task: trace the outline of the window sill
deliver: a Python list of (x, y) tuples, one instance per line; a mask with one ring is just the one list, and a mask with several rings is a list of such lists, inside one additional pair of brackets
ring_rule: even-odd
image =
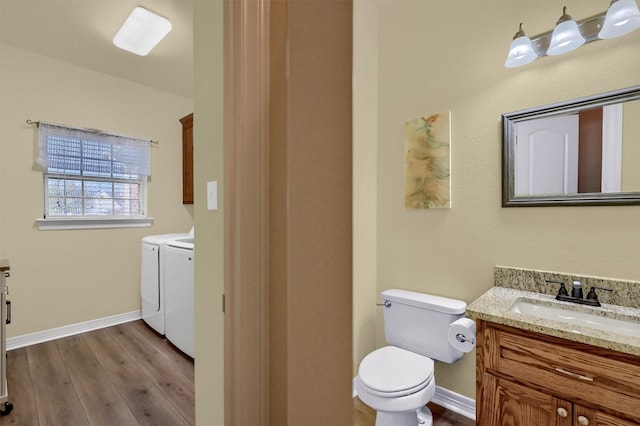
[(65, 230), (88, 229), (106, 229), (121, 228), (144, 227), (150, 227), (153, 222), (153, 217), (141, 218), (114, 218), (110, 217), (106, 218), (57, 218), (35, 219), (40, 231), (49, 230)]

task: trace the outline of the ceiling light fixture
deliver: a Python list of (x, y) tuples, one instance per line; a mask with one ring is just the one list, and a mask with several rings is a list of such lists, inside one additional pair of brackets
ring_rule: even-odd
[(599, 39), (609, 39), (621, 36), (640, 28), (640, 12), (635, 0), (613, 0), (606, 14), (603, 26), (598, 35)]
[(131, 13), (113, 39), (113, 43), (118, 47), (141, 56), (145, 56), (171, 31), (172, 26), (169, 20), (150, 11), (141, 7), (136, 7)]
[[(520, 29), (516, 34), (510, 46), (508, 55), (504, 66), (508, 68), (521, 66), (548, 55), (553, 56), (569, 52), (583, 45), (597, 40), (618, 37), (640, 28), (640, 12), (635, 0), (612, 0), (609, 10), (576, 22), (566, 12), (566, 7), (563, 8), (563, 14), (558, 21), (553, 31), (548, 31), (528, 38), (520, 23)], [(530, 42), (533, 54), (529, 49)]]

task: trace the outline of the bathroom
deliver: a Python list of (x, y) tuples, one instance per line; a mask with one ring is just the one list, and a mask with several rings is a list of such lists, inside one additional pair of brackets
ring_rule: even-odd
[[(394, 2), (356, 3), (354, 18), (354, 170), (354, 246), (353, 373), (364, 356), (384, 343), (379, 292), (395, 287), (459, 299), (471, 303), (493, 285), (494, 266), (500, 265), (639, 281), (640, 277), (640, 206), (517, 207), (503, 209), (501, 197), (502, 173), (501, 114), (638, 85), (640, 31), (617, 39), (591, 43), (563, 56), (543, 58), (516, 69), (503, 68), (508, 46), (521, 21), (530, 36), (551, 30), (565, 5), (574, 19), (582, 19), (607, 10), (608, 1), (488, 2)], [(404, 161), (402, 125), (408, 119), (445, 111), (451, 111), (451, 209), (413, 210), (403, 208)], [(472, 399), (475, 395), (475, 356), (466, 356), (454, 364), (436, 363), (435, 375), (439, 386)]]
[[(501, 149), (500, 114), (637, 85), (639, 33), (621, 39), (592, 43), (563, 57), (542, 59), (527, 67), (511, 70), (503, 68), (506, 50), (521, 20), (531, 35), (550, 29), (565, 4), (576, 19), (604, 11), (608, 1), (541, 2), (537, 1), (511, 2), (506, 0), (482, 2), (412, 1), (354, 3), (354, 173), (353, 352), (349, 373), (353, 374), (361, 357), (383, 343), (377, 304), (379, 291), (394, 286), (472, 301), (493, 285), (493, 266), (501, 265), (639, 280), (640, 230), (638, 207), (563, 207), (506, 209), (501, 207)], [(404, 210), (402, 199), (403, 177), (402, 124), (405, 120), (443, 110), (451, 111), (452, 167), (452, 209), (417, 211)], [(54, 256), (78, 257), (84, 254), (78, 247), (88, 238), (79, 236), (56, 246), (60, 236), (31, 229), (41, 207), (40, 195), (23, 199), (29, 206), (28, 225), (16, 226), (22, 214), (3, 207), (0, 249), (10, 255), (9, 246), (17, 248), (28, 259), (36, 259), (42, 267), (19, 280), (42, 286), (38, 289), (11, 289), (15, 295), (45, 291), (47, 296), (33, 306), (41, 311), (62, 291), (64, 297), (82, 300), (76, 289), (45, 287), (55, 277), (64, 277), (67, 271), (41, 243), (45, 242), (55, 247)], [(220, 87), (207, 87), (194, 96), (194, 107), (215, 117), (201, 132), (216, 143), (201, 147), (196, 159), (196, 186), (218, 178), (222, 169), (220, 134)], [(221, 334), (220, 315), (207, 307), (220, 305), (222, 259), (196, 272), (202, 297), (198, 299), (201, 349), (219, 361), (218, 347), (208, 336)], [(10, 145), (16, 134), (33, 130), (19, 128), (26, 118), (43, 119), (47, 111), (7, 103), (2, 96), (2, 158), (31, 158), (33, 146)], [(224, 219), (197, 205), (192, 212), (178, 205), (166, 221), (153, 228), (153, 233), (175, 232), (174, 224), (186, 230), (194, 219), (199, 235), (221, 235)], [(468, 355), (453, 366), (437, 365), (438, 385), (473, 399), (475, 392), (475, 361)], [(208, 359), (195, 368), (201, 368), (200, 389), (221, 389), (221, 367)], [(169, 184), (169, 191), (158, 196), (156, 203), (172, 203), (170, 193), (178, 200), (180, 177), (178, 169), (152, 178), (153, 184)], [(219, 35), (207, 22), (196, 20), (196, 52), (211, 51), (209, 40)], [(189, 100), (179, 97), (184, 107), (164, 119), (145, 124), (148, 133), (165, 121), (175, 134), (158, 140), (179, 139), (177, 123), (170, 122), (188, 113)], [(221, 259), (222, 243), (214, 239), (201, 238), (200, 256)], [(196, 85), (207, 86), (205, 76), (213, 69), (221, 82), (221, 70), (201, 59), (196, 65)], [(118, 251), (122, 240), (117, 234), (88, 231), (89, 238), (106, 237), (107, 254)], [(35, 330), (83, 320), (69, 317), (56, 323), (25, 313), (21, 321), (41, 321)], [(202, 418), (215, 418), (216, 405), (204, 400), (197, 406)], [(142, 231), (133, 231), (129, 269), (133, 270)], [(200, 14), (221, 12), (212, 5), (198, 4)], [(134, 299), (136, 277), (129, 277), (129, 297)], [(0, 186), (3, 197), (24, 188), (19, 185), (11, 189)], [(3, 159), (2, 183), (12, 171)], [(40, 189), (39, 177), (33, 172), (30, 187)], [(12, 133), (7, 135), (4, 122), (12, 122)], [(118, 312), (135, 310), (134, 302)], [(97, 285), (107, 286), (112, 280), (107, 277)], [(325, 304), (328, 300), (316, 299), (313, 304)], [(349, 387), (353, 376), (343, 379)], [(165, 142), (155, 154), (169, 146)], [(221, 43), (214, 46), (221, 55)], [(134, 113), (127, 120), (137, 120)]]

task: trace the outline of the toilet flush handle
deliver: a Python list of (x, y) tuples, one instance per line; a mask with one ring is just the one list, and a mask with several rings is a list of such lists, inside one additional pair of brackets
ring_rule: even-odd
[(390, 308), (391, 306), (391, 302), (388, 300), (384, 300), (384, 303), (379, 303), (375, 305), (380, 306), (385, 306), (383, 307)]

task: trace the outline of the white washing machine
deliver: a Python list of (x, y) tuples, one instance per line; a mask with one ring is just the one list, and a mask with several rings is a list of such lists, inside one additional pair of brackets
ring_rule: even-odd
[(166, 242), (165, 253), (165, 334), (167, 339), (178, 348), (191, 357), (195, 359), (195, 316), (194, 283), (194, 265), (195, 251), (193, 238), (180, 238)]
[(160, 334), (165, 335), (165, 287), (164, 262), (164, 250), (166, 242), (178, 238), (186, 238), (192, 236), (192, 233), (177, 233), (173, 234), (163, 234), (144, 237), (142, 241), (141, 254), (141, 299), (142, 317), (145, 322)]

